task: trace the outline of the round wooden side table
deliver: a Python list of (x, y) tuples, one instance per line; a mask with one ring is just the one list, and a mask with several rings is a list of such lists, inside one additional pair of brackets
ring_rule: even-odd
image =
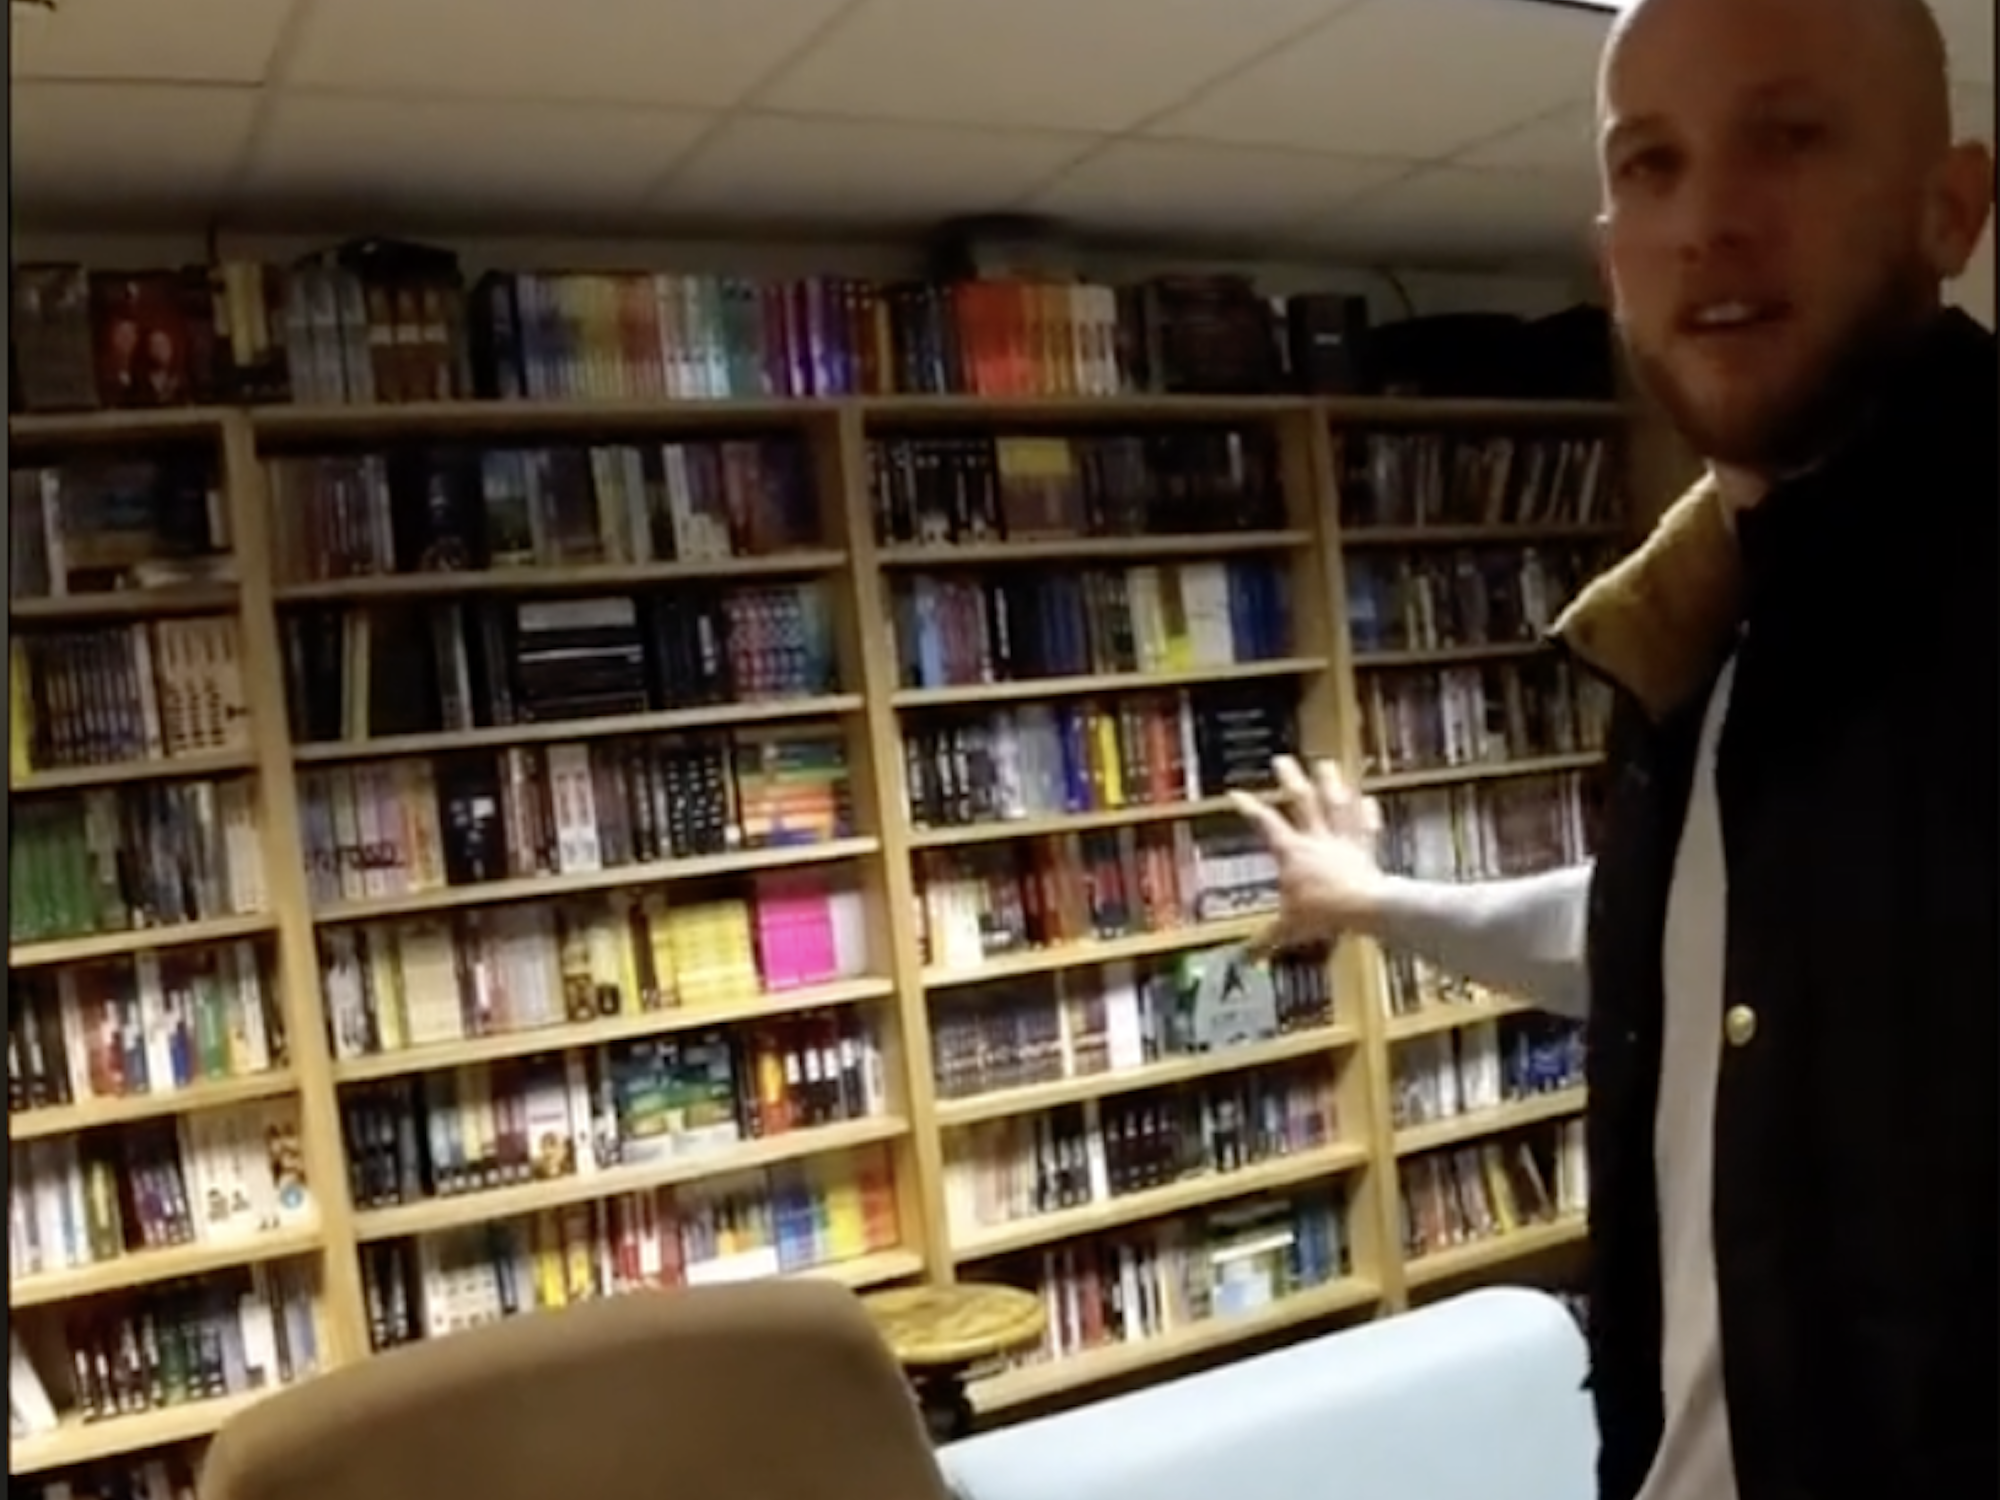
[(940, 1444), (970, 1435), (975, 1414), (965, 1388), (965, 1374), (976, 1364), (1037, 1342), (1044, 1330), (1046, 1313), (1041, 1300), (1033, 1294), (1007, 1285), (956, 1284), (891, 1289), (864, 1296), (864, 1304), (914, 1389), (933, 1442)]

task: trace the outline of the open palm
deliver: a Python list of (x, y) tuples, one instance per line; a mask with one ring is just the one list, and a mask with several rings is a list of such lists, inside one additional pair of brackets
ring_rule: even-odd
[(1277, 807), (1240, 792), (1231, 794), (1238, 811), (1259, 830), (1277, 861), (1281, 907), (1275, 921), (1253, 944), (1259, 951), (1272, 952), (1333, 941), (1345, 932), (1364, 925), (1377, 906), (1384, 879), (1375, 853), (1381, 822), (1377, 805), (1350, 787), (1336, 765), (1320, 761), (1310, 778), (1295, 759), (1281, 756), (1275, 764), (1282, 801)]

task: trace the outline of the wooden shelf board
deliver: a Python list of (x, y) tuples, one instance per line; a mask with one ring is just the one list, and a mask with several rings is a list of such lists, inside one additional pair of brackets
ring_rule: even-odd
[(1268, 1161), (1231, 1172), (1209, 1172), (1168, 1185), (996, 1226), (982, 1226), (952, 1247), (954, 1260), (961, 1264), (994, 1257), (1275, 1190), (1291, 1188), (1307, 1182), (1355, 1170), (1367, 1162), (1368, 1152), (1361, 1145), (1342, 1143)]
[(554, 433), (597, 430), (620, 426), (692, 431), (787, 427), (855, 408), (866, 424), (1000, 424), (1043, 421), (1070, 423), (1267, 420), (1316, 412), (1338, 426), (1514, 425), (1536, 427), (1613, 423), (1629, 418), (1629, 410), (1616, 402), (1402, 397), (1134, 393), (1100, 397), (1065, 395), (1005, 396), (892, 394), (826, 398), (669, 398), (464, 400), (393, 405), (263, 405), (244, 408), (188, 407), (9, 416), (9, 437), (24, 444), (122, 442), (219, 434), (227, 417), (244, 410), (257, 437), (271, 441), (388, 436), (406, 433)]
[(873, 1252), (851, 1259), (808, 1268), (791, 1274), (802, 1279), (828, 1280), (858, 1290), (921, 1275), (924, 1269), (923, 1257), (911, 1250), (899, 1249)]
[(1509, 761), (1372, 775), (1363, 778), (1363, 788), (1372, 793), (1389, 793), (1461, 785), (1483, 781), (1506, 780), (1587, 770), (1601, 766), (1604, 758), (1600, 752), (1580, 752)]
[(1529, 1099), (1513, 1101), (1495, 1108), (1472, 1111), (1455, 1117), (1397, 1129), (1393, 1148), (1400, 1157), (1469, 1142), (1518, 1128), (1578, 1114), (1587, 1107), (1587, 1090), (1576, 1086)]
[(398, 896), (336, 903), (317, 909), (316, 919), (323, 923), (348, 922), (525, 900), (545, 899), (636, 886), (807, 866), (865, 857), (878, 851), (877, 839), (864, 837), (624, 866), (574, 874), (523, 878), (446, 887)]
[(186, 1403), (160, 1410), (87, 1423), (72, 1418), (52, 1432), (10, 1441), (10, 1478), (140, 1452), (212, 1436), (232, 1417), (284, 1387)]
[(1322, 402), (1330, 421), (1345, 426), (1501, 425), (1523, 427), (1557, 427), (1615, 423), (1631, 416), (1627, 407), (1615, 401), (1563, 399), (1550, 400), (1472, 397), (1332, 396)]
[(1357, 651), (1351, 659), (1356, 671), (1431, 668), (1517, 659), (1545, 653), (1555, 649), (1549, 641), (1536, 640), (1486, 643), (1403, 650)]
[(1247, 940), (1263, 929), (1270, 919), (1268, 914), (1196, 924), (1114, 939), (1088, 940), (993, 957), (974, 967), (958, 969), (926, 968), (921, 975), (924, 987), (931, 990), (976, 985), (1028, 975), (1135, 960)]
[(1386, 526), (1344, 527), (1340, 533), (1341, 548), (1404, 548), (1426, 546), (1504, 547), (1549, 544), (1619, 541), (1628, 534), (1620, 524), (1505, 524)]
[(11, 621), (30, 623), (125, 619), (231, 612), (239, 608), (239, 589), (235, 583), (201, 583), (146, 589), (118, 590), (49, 597), (10, 598), (9, 608)]
[(736, 1004), (679, 1006), (579, 1023), (560, 1023), (528, 1030), (440, 1043), (336, 1061), (333, 1074), (339, 1083), (350, 1084), (715, 1026), (741, 1023), (803, 1011), (855, 1004), (893, 996), (893, 984), (885, 978), (870, 978), (764, 993)]
[(846, 694), (735, 703), (708, 707), (527, 724), (295, 745), (294, 760), (302, 764), (330, 763), (541, 743), (560, 743), (786, 722), (854, 713), (864, 707), (860, 695)]
[(1522, 1014), (1533, 1008), (1521, 1003), (1497, 1001), (1429, 1006), (1412, 1013), (1393, 1016), (1386, 1021), (1386, 1037), (1390, 1045), (1483, 1022), (1496, 1021), (1505, 1016)]
[(104, 443), (126, 444), (158, 439), (219, 436), (231, 409), (219, 407), (165, 407), (120, 409), (70, 413), (12, 414), (8, 417), (8, 436), (13, 442), (28, 446)]
[(256, 914), (12, 945), (8, 964), (14, 969), (85, 962), (175, 947), (234, 941), (262, 936), (274, 930), (276, 921), (270, 914)]
[(279, 444), (317, 439), (360, 439), (420, 434), (517, 435), (607, 432), (618, 428), (700, 433), (798, 428), (811, 418), (827, 416), (838, 408), (830, 401), (807, 399), (675, 399), (663, 398), (465, 400), (363, 405), (270, 405), (250, 409), (251, 427), (258, 441)]
[(1630, 412), (1616, 401), (1360, 396), (1318, 397), (1300, 394), (1225, 395), (1136, 393), (1104, 397), (1064, 396), (875, 396), (856, 398), (865, 424), (878, 428), (884, 425), (1131, 422), (1262, 421), (1316, 413), (1337, 426), (1443, 427), (1456, 425), (1553, 427), (1595, 425), (1623, 420)]
[(1085, 675), (963, 686), (897, 690), (892, 702), (899, 710), (1035, 700), (1046, 698), (1146, 691), (1306, 675), (1326, 670), (1328, 663), (1323, 657), (1289, 657), (1260, 661), (1165, 671)]
[(1582, 1214), (1566, 1215), (1553, 1221), (1405, 1260), (1404, 1268), (1405, 1284), (1414, 1287), (1474, 1274), (1482, 1274), (1525, 1257), (1580, 1242), (1588, 1236), (1587, 1220)]
[(290, 1069), (277, 1069), (255, 1075), (201, 1082), (180, 1088), (139, 1095), (88, 1099), (70, 1104), (11, 1112), (8, 1118), (9, 1141), (20, 1142), (71, 1134), (91, 1129), (217, 1109), (296, 1093), (299, 1081)]
[(1006, 1370), (970, 1383), (970, 1395), (980, 1413), (989, 1414), (1146, 1371), (1158, 1366), (1220, 1350), (1307, 1323), (1371, 1307), (1380, 1301), (1380, 1287), (1364, 1278), (1349, 1276), (1328, 1284), (1289, 1295), (1265, 1307), (1232, 1317), (1212, 1316), (1149, 1338), (1093, 1349), (1069, 1357)]
[(883, 548), (876, 556), (881, 567), (902, 569), (943, 569), (1054, 562), (1063, 563), (1228, 555), (1308, 546), (1311, 534), (1296, 530), (1250, 531), (1137, 536), (1128, 538), (1102, 537), (937, 545), (896, 545)]
[(697, 581), (781, 577), (831, 571), (846, 565), (846, 553), (829, 549), (803, 549), (782, 554), (693, 561), (585, 564), (378, 575), (278, 585), (274, 592), (279, 605), (324, 602), (367, 602), (474, 595), (599, 591)]
[(233, 1240), (140, 1251), (84, 1267), (17, 1278), (9, 1282), (9, 1306), (18, 1309), (67, 1301), (316, 1252), (322, 1245), (321, 1232), (317, 1229), (289, 1229)]
[(11, 795), (33, 795), (149, 781), (204, 777), (249, 772), (255, 766), (252, 754), (248, 749), (210, 752), (96, 765), (34, 771), (8, 788)]
[(610, 1167), (595, 1172), (382, 1208), (356, 1210), (354, 1221), (357, 1238), (365, 1242), (440, 1231), (719, 1176), (893, 1140), (909, 1131), (909, 1123), (899, 1116), (882, 1116), (834, 1125), (797, 1130), (720, 1149), (660, 1161)]
[(941, 1127), (957, 1127), (1150, 1088), (1169, 1086), (1334, 1052), (1357, 1045), (1360, 1033), (1350, 1027), (1335, 1024), (1182, 1058), (1163, 1060), (1137, 1067), (1000, 1090), (963, 1098), (939, 1098), (936, 1116)]
[(1112, 423), (1268, 420), (1308, 412), (1312, 405), (1304, 395), (1226, 395), (1133, 393), (1107, 396), (1045, 394), (1010, 396), (966, 395), (875, 395), (848, 399), (859, 408), (864, 424), (872, 428), (928, 425), (991, 426), (1030, 423), (1079, 425)]
[(908, 840), (914, 849), (952, 847), (981, 843), (1083, 832), (1128, 826), (1235, 814), (1234, 805), (1226, 796), (1196, 800), (1139, 805), (1080, 813), (1034, 816), (1013, 821), (914, 830)]

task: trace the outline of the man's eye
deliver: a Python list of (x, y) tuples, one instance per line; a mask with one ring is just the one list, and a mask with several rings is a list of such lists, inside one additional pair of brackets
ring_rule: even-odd
[(1672, 153), (1664, 148), (1651, 148), (1627, 154), (1617, 165), (1614, 175), (1621, 180), (1642, 181), (1659, 178), (1672, 170)]

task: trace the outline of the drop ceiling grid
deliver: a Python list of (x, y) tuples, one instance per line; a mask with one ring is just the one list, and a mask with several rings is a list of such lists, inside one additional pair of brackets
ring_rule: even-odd
[[(1203, 172), (1205, 146), (1123, 169), (1133, 141), (1149, 123), (1248, 68), (1324, 29), (1369, 0), (1257, 0), (1228, 9), (1194, 0), (855, 0), (809, 49), (792, 59), (666, 176), (651, 201), (663, 211), (697, 218), (728, 205), (730, 186), (751, 182), (752, 210), (780, 200), (824, 202), (844, 196), (821, 169), (831, 142), (873, 140), (881, 149), (854, 153), (871, 168), (829, 212), (834, 222), (873, 202), (886, 218), (912, 223), (953, 213), (1027, 211), (1077, 218), (1104, 232), (1184, 232), (1190, 203), (1226, 221), (1228, 234), (1243, 237), (1308, 218), (1316, 200), (1309, 197), (1272, 217), (1254, 210), (1273, 173), (1298, 164), (1238, 153), (1228, 159), (1223, 203), (1216, 202), (1217, 175)], [(1351, 164), (1330, 157), (1307, 167), (1332, 176)], [(1108, 179), (1106, 192), (1077, 194), (1074, 184)], [(990, 168), (985, 175), (964, 171), (963, 156)], [(982, 184), (975, 200), (963, 190), (967, 175)], [(1039, 173), (1024, 170), (1040, 153), (1045, 161)], [(1201, 186), (1187, 192), (1191, 171)]]
[(10, 81), (18, 85), (21, 80), (110, 82), (256, 87), (265, 81), (271, 57), (295, 0), (72, 0), (60, 0), (55, 14), (10, 8)]
[[(902, 227), (956, 212), (1015, 208), (1048, 213), (1113, 233), (1175, 237), (1216, 229), (1290, 248), (1536, 254), (1569, 241), (1569, 216), (1591, 171), (1587, 92), (1603, 18), (1511, 0), (663, 0), (173, 0), (68, 0), (35, 34), (14, 23), (14, 188), (20, 203), (223, 210), (229, 223), (286, 200), (449, 220), (519, 214), (574, 223), (578, 235), (789, 219), (832, 229)], [(1991, 0), (1937, 0), (1958, 63), (1960, 115), (1991, 134)]]

